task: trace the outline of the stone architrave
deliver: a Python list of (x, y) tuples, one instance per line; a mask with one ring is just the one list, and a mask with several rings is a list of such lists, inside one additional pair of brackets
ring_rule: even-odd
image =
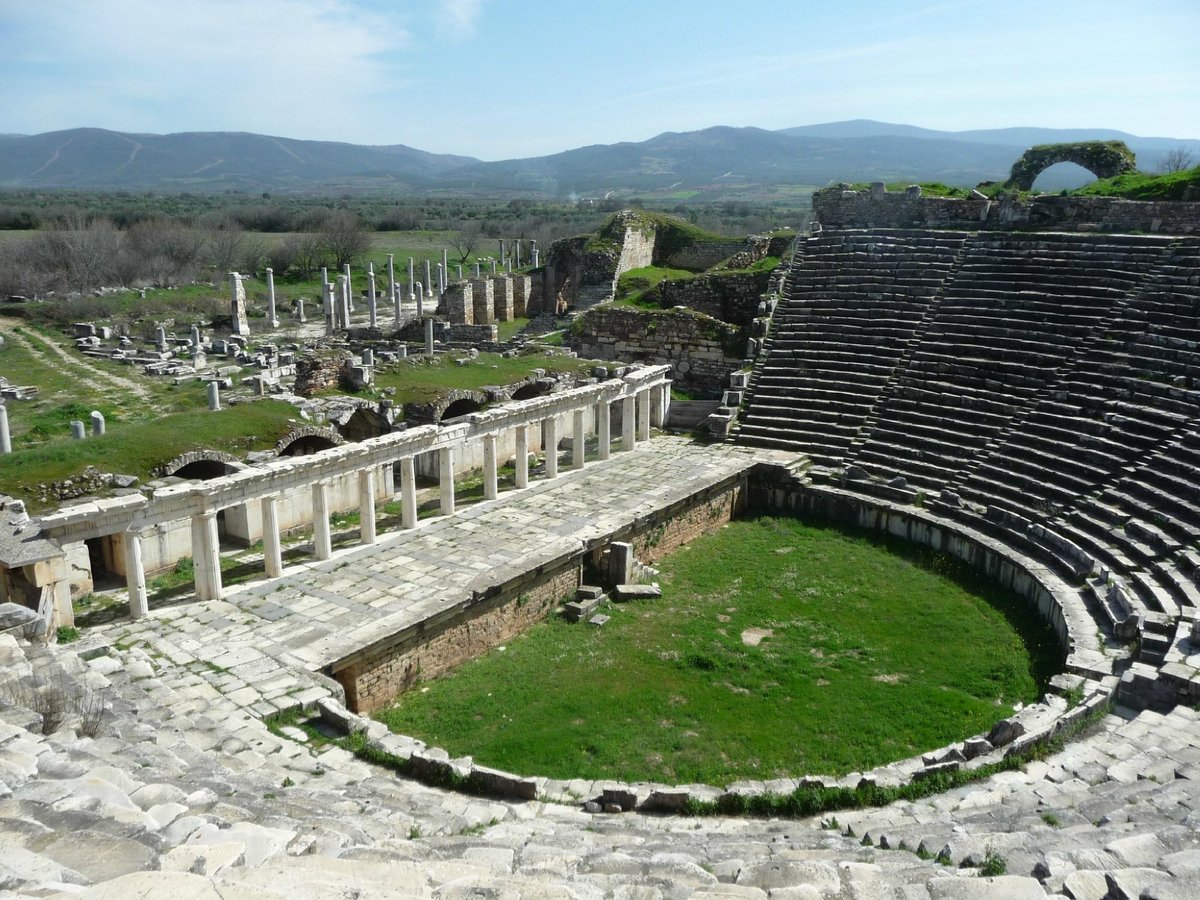
[(249, 336), (250, 332), (246, 310), (246, 296), (242, 276), (236, 272), (229, 272), (230, 288), (232, 329), (235, 335)]
[(273, 269), (269, 267), (266, 270), (266, 278), (268, 297), (268, 320), (271, 328), (278, 328), (280, 323), (276, 311), (276, 298)]

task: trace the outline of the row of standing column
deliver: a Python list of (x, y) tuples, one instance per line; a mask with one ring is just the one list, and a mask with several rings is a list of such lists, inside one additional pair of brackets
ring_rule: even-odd
[[(192, 515), (191, 528), (195, 590), (199, 600), (221, 599), (223, 591), (219, 551), (217, 510), (208, 510)], [(651, 388), (618, 399), (622, 406), (621, 450), (632, 450), (638, 442), (649, 440), (651, 424)], [(132, 530), (124, 534), (125, 562), (131, 616), (137, 618), (148, 614), (148, 603), (140, 536)], [(283, 575), (282, 546), (278, 510), (279, 494), (260, 499), (265, 574), (272, 579)], [(313, 545), (315, 558), (324, 560), (332, 557), (332, 534), (330, 522), (329, 482), (322, 480), (312, 484)], [(400, 465), (401, 527), (413, 530), (418, 522), (416, 491), (415, 458), (410, 456), (380, 467), (387, 485), (394, 483), (394, 465)], [(358, 472), (360, 544), (369, 545), (377, 542), (376, 515), (377, 466)], [(454, 448), (450, 445), (439, 450), (440, 513), (447, 516), (455, 513)], [(483, 473), (485, 501), (498, 498), (497, 432), (483, 435)], [(525, 489), (529, 483), (529, 453), (528, 424), (515, 428), (515, 488)], [(609, 459), (612, 445), (610, 400), (604, 399), (594, 405), (599, 460)], [(542, 421), (546, 479), (558, 477), (558, 420), (552, 415)], [(588, 409), (580, 408), (572, 412), (572, 469), (582, 469), (585, 463)], [(653, 424), (661, 427), (670, 397), (664, 384)]]

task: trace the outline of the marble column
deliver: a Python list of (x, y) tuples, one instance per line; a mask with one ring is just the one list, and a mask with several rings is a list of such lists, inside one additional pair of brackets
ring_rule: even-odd
[(141, 540), (138, 532), (131, 531), (124, 533), (124, 559), (128, 591), (129, 613), (132, 618), (137, 619), (148, 615), (148, 600), (145, 575), (142, 560)]
[(545, 474), (548, 479), (557, 477), (558, 471), (558, 433), (556, 417), (552, 416), (543, 420), (543, 448), (545, 456)]
[(390, 462), (381, 464), (380, 469), (380, 478), (382, 482), (383, 489), (382, 496), (385, 499), (390, 499), (395, 496), (395, 472), (394, 463)]
[(332, 555), (331, 532), (329, 516), (328, 493), (328, 487), (325, 481), (317, 481), (312, 486), (312, 496), (314, 539), (314, 553), (317, 558), (323, 560), (329, 559)]
[(358, 476), (360, 523), (360, 542), (365, 545), (375, 544), (377, 539), (376, 528), (375, 479), (376, 469), (372, 466), (359, 471)]
[[(394, 254), (388, 253), (387, 258), (388, 290), (389, 290), (388, 296), (394, 300), (397, 296), (397, 286), (395, 277)], [(399, 317), (399, 309), (397, 305), (397, 320)]]
[(671, 397), (670, 392), (670, 383), (668, 382), (662, 385), (659, 390), (659, 401), (654, 423), (656, 427), (661, 428), (665, 427), (668, 417)]
[[(348, 307), (350, 312), (354, 311), (353, 287), (352, 282), (351, 267), (349, 263), (344, 264), (343, 273), (346, 280), (346, 285), (345, 289)], [(350, 324), (347, 317), (346, 325)]]
[(266, 270), (266, 278), (268, 301), (268, 322), (272, 328), (278, 328), (280, 323), (276, 311), (276, 298), (273, 269), (269, 267)]
[(373, 263), (369, 263), (367, 276), (368, 280), (368, 305), (369, 327), (374, 328), (378, 327), (377, 300), (377, 293), (376, 278)]
[(9, 424), (6, 404), (0, 402), (0, 454), (7, 454), (12, 452)]
[(416, 495), (415, 462), (412, 456), (400, 459), (401, 476), (402, 527), (406, 529), (416, 528), (418, 521), (418, 515)]
[(484, 466), (484, 496), (486, 500), (495, 500), (498, 496), (497, 453), (497, 436), (493, 433), (483, 434)]
[(452, 447), (447, 446), (440, 449), (439, 454), (439, 477), (440, 499), (440, 510), (443, 515), (453, 515), (455, 511), (454, 452)]
[(611, 448), (611, 410), (609, 401), (601, 398), (596, 405), (598, 452), (599, 459), (604, 460), (610, 458)]
[(221, 600), (223, 590), (220, 564), (217, 516), (216, 511), (206, 511), (192, 516), (193, 561), (196, 583), (197, 598), (203, 600)]
[(434, 296), (432, 278), (432, 274), (431, 261), (427, 258), (424, 262), (424, 270), (425, 277), (424, 282), (426, 294), (425, 295), (427, 300), (432, 300)]
[(651, 424), (650, 419), (650, 390), (648, 388), (638, 392), (637, 397), (637, 428), (638, 430), (637, 437), (639, 441), (649, 441)]
[(281, 542), (278, 521), (278, 497), (273, 495), (261, 499), (261, 512), (264, 553), (264, 568), (266, 576), (272, 578), (280, 577), (283, 571)]
[(572, 465), (573, 469), (582, 469), (585, 463), (586, 437), (586, 411), (583, 407), (573, 411), (573, 432)]
[(516, 427), (515, 436), (515, 454), (514, 458), (515, 474), (515, 484), (518, 489), (522, 489), (528, 486), (529, 471), (528, 462), (528, 426), (523, 424)]
[(636, 431), (636, 398), (631, 395), (621, 397), (622, 407), (622, 451), (634, 450)]

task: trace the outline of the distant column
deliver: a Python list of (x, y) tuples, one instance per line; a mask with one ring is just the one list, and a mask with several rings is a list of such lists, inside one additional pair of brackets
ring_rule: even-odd
[(331, 335), (335, 333), (336, 329), (336, 323), (335, 308), (333, 290), (333, 285), (326, 281), (322, 281), (322, 293), (323, 311), (325, 319), (326, 334)]
[(332, 555), (331, 532), (330, 528), (328, 498), (328, 487), (325, 481), (318, 481), (312, 485), (312, 496), (314, 539), (314, 551), (317, 558), (322, 560), (329, 559)]
[(129, 531), (124, 534), (124, 558), (128, 591), (129, 614), (134, 620), (148, 615), (148, 601), (144, 568), (143, 568), (140, 537), (137, 532)]
[(626, 451), (634, 449), (636, 437), (636, 398), (631, 395), (621, 397), (622, 407), (622, 450)]
[(450, 277), (450, 273), (448, 261), (448, 250), (443, 247), (441, 265), (443, 276), (443, 280), (441, 284), (441, 292), (444, 293), (446, 285), (449, 281)]
[(86, 437), (86, 433), (85, 424), (80, 420), (71, 420), (70, 423), (72, 438), (76, 440), (84, 440)]
[(597, 436), (598, 440), (598, 457), (602, 460), (610, 458), (611, 446), (611, 413), (609, 401), (605, 399), (600, 399), (595, 406)]
[(402, 528), (411, 529), (416, 527), (418, 521), (416, 495), (415, 470), (414, 457), (408, 456), (400, 460), (401, 474)]
[(246, 301), (245, 290), (240, 274), (236, 272), (230, 272), (228, 277), (230, 282), (231, 298), (232, 331), (236, 335), (248, 336), (250, 332), (246, 311)]
[(269, 323), (272, 328), (278, 328), (280, 323), (276, 311), (276, 298), (273, 269), (269, 267), (266, 270), (266, 278), (268, 298), (268, 319)]
[(432, 275), (431, 261), (427, 258), (424, 262), (424, 272), (425, 278), (424, 282), (426, 293), (425, 295), (427, 300), (432, 300), (434, 296), (433, 290)]
[(497, 453), (497, 436), (493, 432), (483, 435), (484, 463), (484, 496), (486, 500), (495, 500), (498, 496)]
[(360, 542), (365, 545), (370, 545), (376, 543), (375, 468), (372, 466), (359, 471), (358, 476), (360, 519)]
[(368, 303), (369, 327), (376, 328), (378, 324), (377, 311), (377, 293), (376, 278), (373, 266), (373, 263), (368, 263)]
[(514, 460), (515, 470), (515, 484), (518, 489), (522, 489), (528, 486), (529, 467), (528, 462), (529, 453), (528, 444), (528, 425), (523, 424), (516, 426), (515, 439), (515, 456)]
[(545, 473), (548, 480), (557, 477), (558, 471), (558, 443), (557, 420), (555, 416), (551, 416), (543, 420), (543, 448), (545, 456)]
[[(394, 300), (397, 296), (397, 286), (395, 278), (394, 254), (389, 253), (387, 256), (387, 266), (389, 297)], [(399, 308), (397, 305), (397, 320), (399, 317)]]
[(267, 576), (273, 578), (280, 577), (283, 571), (282, 560), (282, 550), (278, 522), (278, 497), (273, 495), (261, 499), (261, 511), (264, 552), (264, 569)]
[(637, 392), (637, 416), (638, 440), (643, 441), (649, 440), (651, 423), (650, 420), (650, 388)]
[(502, 265), (506, 257), (506, 247), (504, 239), (499, 239), (499, 259)]
[(439, 451), (439, 476), (440, 498), (440, 510), (443, 515), (453, 515), (455, 511), (454, 456), (453, 448), (448, 446), (443, 448)]
[(432, 357), (434, 354), (434, 323), (432, 317), (425, 319), (425, 354)]
[(581, 470), (585, 465), (586, 431), (585, 408), (574, 409), (573, 421), (572, 468)]
[(106, 427), (105, 419), (102, 413), (94, 410), (90, 413), (91, 431), (93, 436), (104, 436)]
[[(351, 268), (350, 263), (345, 263), (343, 269), (343, 273), (346, 280), (345, 285), (345, 289), (347, 300), (349, 307), (349, 311), (354, 312), (354, 306)], [(346, 325), (350, 322), (347, 316)]]
[(0, 402), (0, 454), (7, 454), (12, 452), (11, 438), (6, 404)]
[(670, 393), (670, 383), (668, 382), (660, 386), (660, 391), (659, 401), (654, 425), (659, 428), (663, 428), (667, 422), (671, 398)]

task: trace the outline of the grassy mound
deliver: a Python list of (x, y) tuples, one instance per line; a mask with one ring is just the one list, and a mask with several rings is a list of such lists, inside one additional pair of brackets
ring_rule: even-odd
[(411, 691), (377, 717), (393, 729), (509, 770), (549, 776), (714, 783), (806, 773), (840, 774), (908, 756), (987, 729), (1016, 703), (1034, 700), (1061, 660), (1056, 643), (1024, 603), (945, 559), (901, 543), (780, 518), (734, 522), (721, 532), (699, 539), (662, 563), (665, 597), (658, 602), (607, 606), (611, 620), (602, 628), (548, 621), (445, 678)]

